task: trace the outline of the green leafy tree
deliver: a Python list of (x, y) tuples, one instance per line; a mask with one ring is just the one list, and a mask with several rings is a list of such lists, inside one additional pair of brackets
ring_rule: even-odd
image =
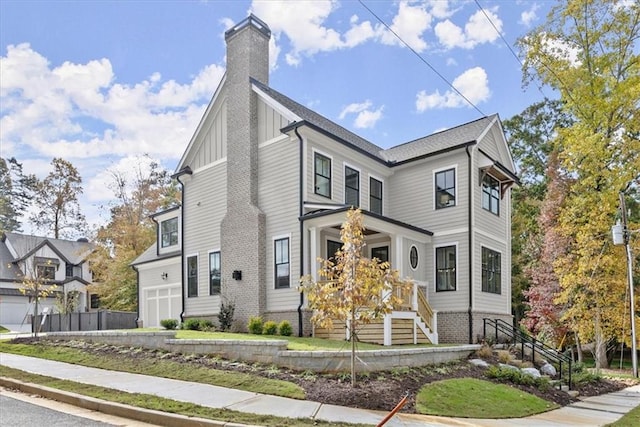
[(112, 180), (110, 186), (116, 197), (109, 209), (110, 221), (98, 230), (96, 238), (97, 250), (89, 257), (96, 284), (91, 289), (100, 296), (100, 305), (106, 308), (131, 311), (136, 310), (137, 300), (137, 280), (135, 272), (130, 265), (139, 255), (155, 242), (156, 236), (155, 223), (149, 218), (151, 214), (175, 205), (179, 202), (179, 192), (165, 169), (145, 155), (137, 163), (137, 167), (132, 175), (116, 170), (111, 171)]
[(0, 233), (7, 232), (22, 232), (20, 219), (25, 213), (31, 202), (35, 181), (35, 175), (24, 175), (22, 165), (14, 158), (6, 159), (0, 157)]
[(83, 192), (81, 177), (75, 167), (69, 162), (60, 158), (54, 158), (51, 163), (53, 170), (42, 180), (37, 180), (35, 184), (35, 196), (33, 200), (37, 211), (31, 215), (30, 220), (39, 230), (44, 231), (47, 235), (52, 234), (54, 238), (73, 237), (79, 234), (85, 234), (87, 230), (87, 225), (84, 215), (82, 214), (78, 198)]
[(301, 279), (301, 289), (306, 293), (309, 307), (313, 312), (311, 320), (317, 326), (332, 330), (334, 321), (346, 322), (349, 328), (351, 347), (351, 375), (352, 385), (356, 385), (356, 346), (357, 336), (362, 327), (392, 311), (401, 301), (397, 294), (406, 294), (406, 290), (411, 287), (412, 282), (400, 279), (398, 271), (390, 269), (389, 263), (363, 257), (364, 239), (364, 229), (362, 213), (359, 209), (352, 209), (347, 212), (347, 218), (341, 227), (341, 240), (343, 244), (341, 250), (336, 253), (334, 259), (320, 260), (322, 265), (318, 275), (325, 280), (315, 281), (308, 275)]
[[(539, 257), (542, 249), (543, 240), (542, 231), (539, 225), (540, 209), (547, 192), (550, 176), (547, 171), (550, 166), (550, 158), (557, 155), (561, 148), (557, 139), (558, 129), (569, 126), (573, 120), (562, 110), (561, 101), (545, 99), (528, 107), (519, 114), (503, 122), (513, 157), (518, 169), (521, 185), (514, 188), (512, 192), (512, 310), (517, 322), (523, 319), (527, 306), (524, 294), (531, 285), (530, 269)], [(557, 161), (553, 167), (558, 167)]]
[(567, 253), (557, 259), (554, 265), (561, 289), (557, 302), (566, 306), (563, 318), (583, 342), (595, 342), (596, 368), (607, 367), (606, 345), (615, 339), (628, 341), (628, 337), (623, 336), (625, 312), (625, 285), (624, 256), (620, 248), (610, 244), (610, 227), (614, 222), (618, 205), (618, 193), (640, 184), (640, 121), (637, 114), (640, 101), (640, 59), (637, 48), (640, 31), (640, 5), (636, 2), (609, 0), (564, 0), (552, 9), (545, 23), (519, 40), (524, 56), (525, 80), (538, 79), (560, 93), (564, 111), (574, 119), (574, 124), (558, 131), (562, 146), (560, 156), (562, 166), (574, 179), (558, 217), (559, 231), (570, 243)]

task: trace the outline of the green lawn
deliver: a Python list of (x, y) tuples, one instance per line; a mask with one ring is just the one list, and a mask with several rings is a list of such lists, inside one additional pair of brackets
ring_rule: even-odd
[(10, 332), (10, 330), (0, 325), (0, 334)]
[(416, 409), (418, 413), (431, 415), (470, 418), (520, 418), (558, 408), (556, 404), (509, 386), (471, 378), (461, 378), (434, 382), (423, 386), (416, 397)]
[(613, 423), (608, 425), (612, 427), (635, 427), (640, 426), (640, 406), (637, 406), (617, 421)]

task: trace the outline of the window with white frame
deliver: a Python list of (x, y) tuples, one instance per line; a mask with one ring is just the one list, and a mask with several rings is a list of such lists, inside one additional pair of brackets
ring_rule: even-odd
[(178, 243), (178, 218), (172, 218), (161, 222), (161, 247), (167, 247), (179, 244)]
[(501, 294), (501, 254), (485, 247), (482, 247), (482, 291), (490, 293)]
[(359, 171), (355, 169), (345, 165), (345, 204), (349, 206), (359, 207), (360, 199), (360, 175)]
[(500, 182), (492, 176), (488, 174), (486, 174), (483, 179), (482, 184), (482, 208), (491, 212), (496, 215), (499, 215), (500, 201)]
[(435, 187), (436, 185), (435, 194), (435, 205), (436, 209), (447, 208), (445, 207), (455, 206), (456, 202), (456, 189), (455, 168), (440, 171), (435, 173)]
[(284, 288), (290, 288), (290, 265), (289, 242), (289, 237), (286, 238), (281, 238), (274, 240), (274, 260), (275, 282), (275, 289)]
[(221, 258), (220, 251), (209, 252), (209, 295), (219, 295), (221, 291)]
[(436, 248), (436, 291), (455, 291), (457, 286), (456, 279), (456, 248), (455, 244), (450, 246), (445, 246)]
[(314, 193), (326, 197), (331, 198), (331, 160), (330, 158), (319, 153), (315, 152), (314, 155)]
[(374, 213), (381, 215), (383, 214), (383, 182), (372, 177), (370, 177), (369, 193), (369, 210)]
[(198, 297), (198, 255), (187, 256), (186, 262), (187, 278), (187, 297)]

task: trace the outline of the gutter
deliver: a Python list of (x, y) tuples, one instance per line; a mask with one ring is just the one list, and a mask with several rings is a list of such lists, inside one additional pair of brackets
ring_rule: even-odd
[(185, 296), (185, 270), (184, 247), (185, 242), (184, 223), (184, 215), (185, 211), (184, 207), (185, 195), (185, 189), (184, 182), (180, 181), (180, 177), (184, 175), (192, 175), (193, 173), (189, 166), (186, 166), (171, 177), (175, 178), (181, 186), (181, 223), (180, 238), (181, 246), (180, 250), (181, 256), (181, 283), (182, 287), (181, 292), (181, 297), (182, 309), (180, 315), (180, 320), (182, 324), (184, 322), (185, 308), (186, 303)]
[(136, 327), (139, 328), (140, 326), (139, 322), (140, 320), (140, 286), (139, 271), (137, 267), (131, 264), (131, 268), (136, 272), (136, 288), (137, 292), (136, 292), (138, 296), (136, 304), (136, 310), (137, 316), (135, 321), (136, 323)]
[[(303, 164), (304, 150), (303, 139), (298, 131), (298, 127), (296, 125), (293, 129), (299, 140), (299, 177), (300, 175), (299, 184), (299, 212), (300, 222), (299, 229), (300, 249), (299, 253), (300, 259), (299, 263), (300, 277), (304, 276), (304, 222), (303, 215), (304, 211), (303, 204), (303, 184), (304, 180), (303, 171)], [(302, 308), (304, 304), (304, 292), (300, 290), (300, 296), (299, 305), (297, 309), (298, 315), (298, 323), (299, 337), (303, 337), (303, 319)]]

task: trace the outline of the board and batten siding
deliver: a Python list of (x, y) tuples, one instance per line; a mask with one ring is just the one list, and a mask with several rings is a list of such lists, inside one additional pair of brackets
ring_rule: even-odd
[[(227, 161), (221, 161), (217, 163), (195, 171), (185, 186), (186, 187), (183, 213), (184, 219), (183, 249), (185, 256), (185, 263), (187, 257), (196, 254), (198, 255), (198, 297), (185, 297), (185, 311), (188, 317), (203, 315), (209, 316), (219, 313), (220, 296), (209, 296), (209, 274), (208, 255), (209, 251), (220, 248), (220, 224), (226, 211), (227, 192), (226, 175)], [(225, 255), (221, 252), (221, 262), (225, 263)], [(232, 279), (222, 278), (223, 285)], [(185, 285), (184, 291), (186, 295), (187, 290)]]
[[(266, 286), (266, 310), (270, 312), (292, 310), (297, 309), (299, 302), (299, 293), (297, 289), (300, 269), (300, 264), (299, 199), (299, 140), (290, 138), (277, 138), (273, 141), (264, 143), (259, 150), (259, 176), (258, 203), (260, 208), (266, 217), (266, 269), (263, 286)], [(290, 288), (275, 289), (274, 254), (274, 238), (289, 237)]]
[(258, 100), (258, 110), (257, 114), (258, 120), (258, 142), (261, 143), (269, 141), (282, 135), (280, 130), (288, 125), (291, 122), (268, 105), (260, 98)]
[[(429, 255), (426, 274), (429, 282), (428, 291), (428, 298), (429, 302), (434, 309), (440, 311), (466, 311), (469, 306), (469, 279), (468, 258), (469, 254), (468, 235), (466, 232), (441, 235), (434, 234), (431, 247), (431, 254)], [(456, 267), (457, 275), (457, 285), (455, 291), (444, 291), (436, 292), (436, 276), (435, 272), (436, 256), (436, 248), (449, 245), (456, 245), (457, 249), (456, 253), (457, 257)]]
[(189, 154), (183, 163), (190, 166), (192, 170), (197, 170), (210, 164), (226, 157), (227, 123), (227, 115), (226, 100), (222, 95), (216, 99), (215, 103), (212, 107), (211, 113), (205, 116), (204, 120), (192, 146)]

